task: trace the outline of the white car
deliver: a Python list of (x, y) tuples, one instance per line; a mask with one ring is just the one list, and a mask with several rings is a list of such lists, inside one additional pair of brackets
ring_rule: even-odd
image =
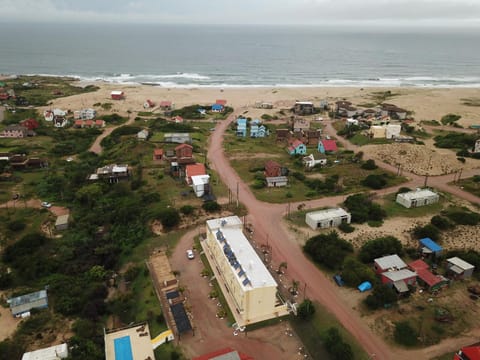
[(191, 260), (192, 258), (193, 260), (195, 256), (193, 251), (190, 249), (186, 251), (187, 257), (187, 258)]
[(53, 205), (52, 204), (47, 202), (43, 202), (42, 201), (41, 206), (45, 208), (49, 208)]

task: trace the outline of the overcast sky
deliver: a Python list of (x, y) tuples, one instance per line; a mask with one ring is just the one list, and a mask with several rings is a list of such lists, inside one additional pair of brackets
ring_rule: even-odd
[(480, 26), (480, 0), (208, 0), (204, 1), (198, 0), (0, 0), (0, 15), (2, 20), (17, 21), (69, 22), (98, 22), (186, 24), (308, 24), (312, 25), (347, 24), (418, 26)]

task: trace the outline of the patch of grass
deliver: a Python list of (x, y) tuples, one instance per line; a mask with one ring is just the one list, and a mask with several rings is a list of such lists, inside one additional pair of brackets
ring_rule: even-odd
[(462, 98), (461, 100), (463, 105), (474, 107), (480, 107), (480, 98)]
[(366, 108), (373, 108), (377, 106), (379, 104), (373, 103), (367, 102), (369, 103), (364, 103), (358, 104), (359, 107)]
[(331, 359), (331, 358), (322, 344), (329, 328), (334, 327), (338, 328), (344, 340), (351, 346), (357, 360), (365, 360), (369, 358), (363, 349), (355, 340), (348, 331), (343, 328), (334, 315), (330, 313), (327, 309), (317, 302), (315, 304), (315, 314), (312, 320), (308, 321), (304, 321), (299, 318), (292, 318), (290, 323), (295, 331), (301, 339), (313, 359), (323, 360), (324, 359)]
[(369, 144), (386, 144), (391, 143), (391, 141), (385, 138), (377, 139), (373, 139), (360, 133), (356, 133), (353, 137), (349, 139), (350, 142), (358, 146), (363, 146)]
[(480, 181), (476, 181), (477, 177), (471, 177), (473, 178), (463, 179), (458, 182), (458, 183), (463, 189), (464, 190), (473, 194), (476, 196), (480, 197)]

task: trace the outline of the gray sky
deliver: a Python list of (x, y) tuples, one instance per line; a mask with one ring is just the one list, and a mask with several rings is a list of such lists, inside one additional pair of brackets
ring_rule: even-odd
[(480, 26), (480, 0), (209, 0), (205, 1), (197, 0), (0, 0), (0, 12), (2, 20), (17, 21), (68, 22), (125, 22), (203, 24), (307, 24), (313, 25), (350, 24), (417, 26)]

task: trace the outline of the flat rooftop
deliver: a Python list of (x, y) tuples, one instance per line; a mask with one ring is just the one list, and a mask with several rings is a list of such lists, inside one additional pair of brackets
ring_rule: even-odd
[(341, 208), (330, 208), (332, 209), (328, 209), (311, 212), (307, 213), (306, 215), (318, 221), (319, 220), (328, 220), (328, 219), (340, 217), (349, 215), (350, 214), (343, 209)]
[[(220, 230), (226, 242), (216, 240), (218, 245), (223, 248), (227, 243), (236, 258), (236, 261), (240, 266), (233, 265), (237, 274), (237, 278), (244, 288), (248, 289), (248, 287), (257, 288), (268, 286), (277, 286), (276, 282), (257, 254), (244, 234), (242, 230), (243, 224), (239, 217), (236, 216), (207, 220), (207, 225), (217, 239), (217, 231)], [(246, 278), (250, 282), (245, 282)]]
[(134, 360), (138, 359), (145, 360), (150, 359), (155, 360), (149, 328), (147, 322), (129, 327), (109, 331), (105, 333), (105, 356), (106, 360)]
[(399, 194), (398, 196), (400, 196), (406, 199), (415, 200), (413, 199), (424, 198), (434, 196), (438, 196), (436, 195), (438, 194), (428, 189), (420, 189), (408, 192)]

